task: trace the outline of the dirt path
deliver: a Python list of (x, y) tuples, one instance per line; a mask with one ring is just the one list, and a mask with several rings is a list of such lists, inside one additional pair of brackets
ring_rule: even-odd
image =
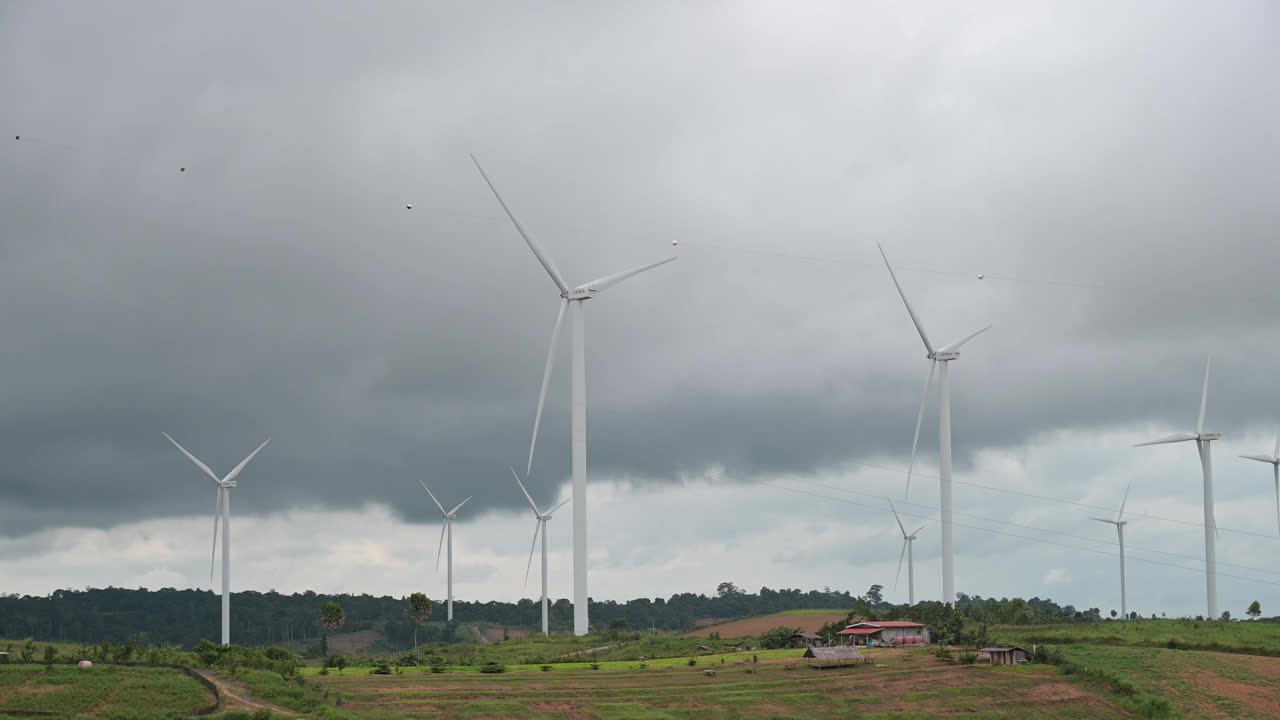
[(246, 686), (238, 680), (227, 676), (202, 671), (198, 673), (217, 686), (221, 701), (220, 712), (233, 711), (255, 711), (263, 708), (290, 718), (299, 718), (303, 716), (296, 712), (285, 708), (261, 701), (252, 698)]

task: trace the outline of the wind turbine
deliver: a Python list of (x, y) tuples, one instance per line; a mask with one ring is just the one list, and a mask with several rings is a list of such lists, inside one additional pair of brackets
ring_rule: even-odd
[(1136, 444), (1135, 447), (1195, 440), (1201, 461), (1203, 480), (1203, 503), (1205, 538), (1206, 585), (1208, 619), (1215, 620), (1219, 617), (1217, 611), (1216, 576), (1216, 522), (1214, 512), (1211, 454), (1210, 442), (1221, 438), (1221, 433), (1203, 431), (1207, 400), (1207, 392), (1210, 373), (1211, 356), (1206, 361), (1201, 403), (1197, 423), (1197, 430), (1193, 433), (1179, 433), (1158, 439)]
[(556, 510), (573, 499), (567, 499), (545, 513), (541, 512), (527, 491), (515, 470), (511, 467), (511, 472), (522, 492), (528, 501), (534, 512), (536, 520), (535, 530), (525, 577), (525, 586), (527, 586), (528, 577), (540, 532), (542, 537), (541, 567), (542, 571), (542, 593), (541, 597), (542, 629), (544, 635), (549, 635), (548, 575), (547, 543), (546, 536), (546, 524)]
[(457, 512), (471, 497), (467, 498), (447, 512), (423, 481), (418, 480), (442, 514), (444, 519), (440, 541), (437, 554), (436, 570), (438, 573), (441, 552), (445, 546), (446, 536), (448, 549), (447, 560), (447, 620), (452, 623), (453, 617), (453, 599), (452, 570), (453, 566), (452, 553), (452, 526)]
[(1273, 474), (1275, 482), (1278, 526), (1280, 523), (1280, 433), (1278, 433), (1272, 455), (1241, 455), (1240, 457), (1246, 459), (1269, 463), (1273, 466)]
[(915, 606), (912, 544), (919, 532), (924, 529), (924, 525), (912, 532), (907, 533), (894, 507), (891, 499), (886, 498), (889, 502), (892, 511), (903, 536), (903, 548), (900, 554), (898, 569), (895, 578), (895, 591), (901, 573), (903, 557), (906, 556), (908, 571), (909, 606)]
[(1093, 517), (1093, 520), (1114, 525), (1118, 534), (1120, 556), (1120, 579), (1121, 613), (1123, 619), (1128, 619), (1126, 599), (1125, 562), (1124, 543), (1124, 528), (1127, 522), (1122, 519), (1127, 497), (1131, 486), (1128, 486), (1124, 494), (1120, 508), (1115, 520)]
[(190, 453), (166, 433), (161, 433), (208, 477), (215, 482), (217, 488), (216, 493), (213, 540), (211, 554), (210, 584), (213, 584), (213, 571), (217, 546), (219, 512), (222, 520), (222, 581), (221, 628), (221, 641), (223, 645), (230, 645), (230, 512), (229, 508), (230, 490), (238, 485), (236, 478), (259, 451), (269, 443), (270, 439), (266, 440), (244, 459), (229, 473), (224, 477), (220, 478), (204, 463)]
[(516, 217), (500, 195), (473, 155), (473, 161), (503, 209), (558, 289), (561, 300), (557, 317), (552, 333), (536, 411), (526, 475), (530, 472), (543, 408), (556, 352), (556, 346), (566, 309), (572, 308), (573, 339), (571, 401), (573, 499), (574, 634), (580, 636), (589, 633), (588, 615), (586, 486), (587, 482), (586, 451), (586, 402), (584, 301), (592, 299), (605, 290), (631, 277), (676, 259), (672, 257), (633, 269), (609, 275), (572, 288), (566, 284), (553, 260)]
[(955, 601), (954, 574), (952, 500), (952, 460), (948, 364), (959, 357), (959, 349), (970, 340), (993, 326), (989, 325), (961, 339), (938, 348), (933, 346), (927, 336), (922, 324), (906, 297), (881, 246), (877, 243), (892, 279), (923, 342), (930, 362), (929, 372), (923, 392), (914, 435), (906, 488), (908, 494), (919, 435), (935, 368), (940, 362), (939, 377), (939, 425), (942, 567), (943, 602), (952, 605)]

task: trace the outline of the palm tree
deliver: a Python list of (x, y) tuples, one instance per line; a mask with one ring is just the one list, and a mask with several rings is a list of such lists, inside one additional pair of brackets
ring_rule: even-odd
[[(345, 614), (341, 605), (334, 601), (328, 601), (321, 605), (319, 611), (319, 621), (321, 626), (327, 631), (333, 631), (341, 628), (345, 622)], [(325, 648), (327, 653), (327, 632), (324, 639)]]
[(433, 604), (425, 594), (420, 592), (415, 592), (408, 597), (404, 612), (414, 623), (414, 649), (416, 653), (418, 645), (417, 635), (418, 625), (426, 621), (430, 616), (433, 608)]

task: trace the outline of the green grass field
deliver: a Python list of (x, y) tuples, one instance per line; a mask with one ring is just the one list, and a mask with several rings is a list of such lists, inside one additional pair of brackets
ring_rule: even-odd
[(990, 631), (994, 639), (1022, 644), (1040, 643), (1057, 644), (1102, 644), (1206, 650), (1280, 656), (1280, 623), (1230, 622), (1211, 622), (1188, 620), (1142, 620), (1138, 621), (1112, 621), (1081, 624), (1026, 626), (995, 626)]
[(308, 678), (308, 683), (341, 700), (343, 710), (370, 720), (396, 720), (412, 718), (499, 718), (519, 720), (574, 718), (609, 720), (706, 720), (750, 719), (791, 720), (825, 717), (905, 720), (954, 715), (984, 720), (1003, 718), (1075, 719), (1126, 716), (1126, 712), (1103, 694), (1072, 684), (1051, 666), (1008, 668), (975, 667), (937, 660), (926, 651), (888, 650), (875, 654), (875, 663), (830, 670), (811, 670), (791, 657), (764, 659), (757, 665), (741, 659), (694, 667), (670, 665), (595, 671), (575, 669), (552, 672), (510, 672), (494, 676), (476, 673), (379, 675), (353, 673)]
[(176, 669), (143, 667), (97, 667), (86, 671), (72, 666), (54, 666), (50, 671), (39, 665), (0, 665), (0, 709), (9, 712), (33, 711), (62, 713), (69, 716), (83, 714), (107, 715), (113, 712), (157, 714), (186, 713), (209, 706), (213, 701), (212, 694), (196, 681)]

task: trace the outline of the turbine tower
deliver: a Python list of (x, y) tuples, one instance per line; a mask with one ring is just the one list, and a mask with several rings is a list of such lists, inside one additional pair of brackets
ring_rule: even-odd
[(891, 499), (886, 498), (889, 502), (892, 511), (903, 536), (903, 548), (900, 554), (898, 569), (895, 578), (895, 591), (901, 571), (904, 554), (907, 561), (908, 572), (909, 606), (915, 606), (912, 544), (919, 532), (924, 529), (924, 525), (912, 532), (907, 533), (894, 507)]
[(1210, 357), (1206, 362), (1200, 409), (1197, 422), (1197, 430), (1193, 433), (1180, 433), (1158, 439), (1137, 444), (1135, 447), (1195, 440), (1201, 461), (1203, 481), (1203, 503), (1205, 538), (1206, 585), (1208, 619), (1214, 620), (1218, 619), (1216, 584), (1216, 522), (1214, 512), (1214, 501), (1212, 481), (1211, 442), (1220, 438), (1222, 433), (1205, 432), (1203, 428), (1207, 403), (1207, 392), (1210, 373)]
[(580, 636), (588, 633), (587, 538), (586, 492), (587, 486), (585, 335), (583, 302), (631, 277), (676, 259), (672, 257), (633, 269), (609, 275), (572, 288), (566, 284), (553, 260), (516, 217), (497, 191), (473, 155), (473, 161), (505, 212), (558, 289), (561, 300), (548, 351), (534, 423), (526, 475), (530, 472), (543, 408), (554, 361), (557, 341), (566, 310), (571, 308), (573, 332), (571, 403), (573, 501), (574, 633)]
[(1277, 517), (1278, 526), (1280, 526), (1280, 433), (1278, 433), (1272, 455), (1241, 455), (1240, 457), (1246, 459), (1269, 463), (1273, 466), (1273, 474), (1275, 485), (1276, 495)]
[(881, 246), (877, 243), (895, 286), (924, 344), (930, 364), (918, 415), (907, 478), (906, 492), (909, 492), (910, 480), (921, 426), (935, 368), (940, 362), (939, 377), (939, 425), (942, 565), (943, 575), (942, 582), (943, 602), (950, 605), (955, 603), (952, 501), (952, 458), (948, 364), (959, 357), (959, 349), (970, 340), (989, 329), (989, 325), (959, 340), (937, 348), (931, 344), (921, 322), (907, 299)]
[(1126, 597), (1125, 562), (1124, 539), (1124, 528), (1127, 522), (1122, 519), (1125, 506), (1131, 485), (1126, 490), (1118, 513), (1115, 520), (1093, 517), (1093, 520), (1114, 525), (1118, 534), (1120, 556), (1120, 584), (1121, 614), (1123, 619), (1128, 620)]
[(445, 546), (447, 537), (447, 620), (453, 622), (453, 602), (454, 596), (453, 592), (452, 575), (453, 562), (452, 555), (452, 528), (457, 512), (472, 497), (468, 497), (449, 511), (445, 511), (443, 507), (423, 481), (418, 480), (442, 514), (444, 522), (437, 554), (436, 570), (438, 573), (441, 552)]
[(213, 539), (211, 554), (210, 584), (213, 585), (213, 571), (217, 546), (219, 513), (221, 513), (222, 529), (222, 593), (221, 616), (221, 641), (223, 645), (230, 645), (230, 512), (229, 508), (230, 490), (238, 485), (236, 478), (259, 451), (269, 443), (270, 439), (266, 440), (251, 453), (223, 478), (219, 478), (208, 466), (190, 453), (166, 433), (161, 433), (208, 477), (214, 482), (217, 488), (215, 506)]
[(556, 510), (573, 499), (567, 499), (545, 513), (541, 512), (527, 491), (515, 470), (511, 468), (513, 476), (534, 512), (536, 520), (535, 529), (525, 579), (525, 586), (527, 587), (528, 576), (532, 565), (533, 555), (537, 545), (539, 533), (542, 537), (541, 558), (542, 580), (541, 608), (542, 626), (542, 633), (549, 635), (548, 573), (548, 564), (546, 530), (546, 524)]

